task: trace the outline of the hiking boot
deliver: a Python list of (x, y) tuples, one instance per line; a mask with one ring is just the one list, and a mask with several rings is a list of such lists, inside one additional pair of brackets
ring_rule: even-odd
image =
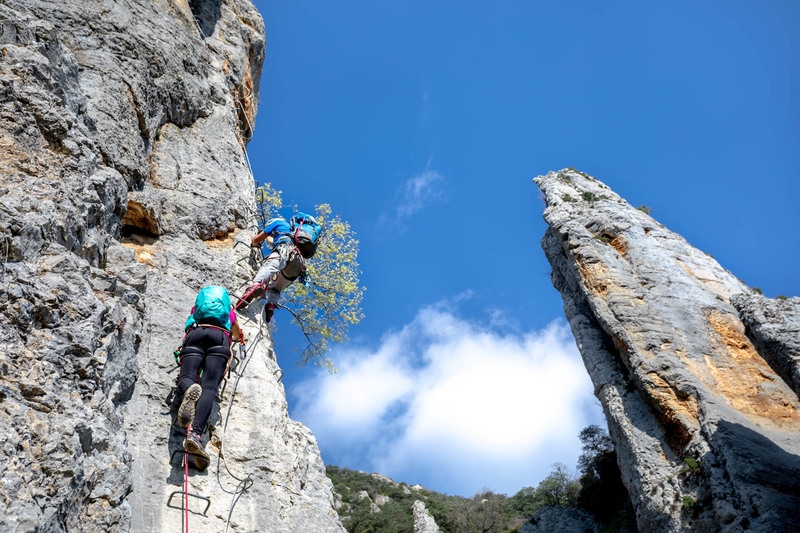
[(210, 457), (206, 452), (202, 442), (202, 436), (194, 432), (191, 432), (185, 439), (183, 444), (185, 452), (190, 455), (188, 456), (196, 469), (202, 471), (206, 469), (210, 463)]
[(267, 303), (265, 306), (264, 313), (265, 319), (267, 323), (269, 323), (274, 313), (275, 305), (271, 303)]
[(178, 425), (181, 427), (186, 427), (191, 424), (194, 418), (196, 403), (202, 392), (201, 384), (193, 383), (186, 391), (178, 412)]

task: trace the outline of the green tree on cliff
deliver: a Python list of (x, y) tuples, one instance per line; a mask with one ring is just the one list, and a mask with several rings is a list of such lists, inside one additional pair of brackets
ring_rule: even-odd
[[(348, 338), (347, 333), (350, 326), (358, 323), (364, 317), (360, 306), (365, 288), (360, 285), (360, 271), (358, 261), (358, 242), (350, 225), (333, 212), (328, 203), (317, 206), (313, 214), (324, 230), (314, 258), (306, 261), (308, 280), (306, 284), (294, 283), (282, 294), (283, 300), (281, 305), (290, 311), (309, 342), (301, 352), (298, 364), (302, 365), (311, 362), (335, 371), (334, 363), (327, 355), (331, 345), (341, 343)], [(272, 188), (269, 183), (256, 188), (257, 213), (261, 227), (271, 218), (275, 217), (282, 206), (281, 192)]]

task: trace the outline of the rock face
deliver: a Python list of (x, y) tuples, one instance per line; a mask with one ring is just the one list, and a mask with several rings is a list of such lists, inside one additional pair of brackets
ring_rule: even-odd
[(429, 514), (425, 505), (421, 500), (416, 500), (413, 505), (412, 509), (414, 522), (414, 533), (439, 533), (440, 530), (433, 517)]
[[(0, 290), (0, 437), (0, 530), (7, 532), (177, 531), (183, 518), (181, 454), (182, 432), (171, 426), (177, 404), (166, 402), (178, 373), (171, 353), (180, 343), (184, 321), (198, 289), (207, 284), (222, 284), (237, 293), (249, 280), (255, 265), (247, 242), (255, 231), (253, 184), (244, 149), (253, 129), (265, 43), (263, 20), (248, 0), (87, 0), (80, 2), (12, 0), (0, 4), (0, 252), (3, 262)], [(189, 492), (208, 499), (189, 497), (191, 531), (343, 532), (315, 439), (308, 429), (290, 419), (269, 334), (254, 310), (242, 319), (250, 344), (222, 390), (220, 406), (212, 413), (209, 451), (213, 462), (206, 473), (190, 471)]]
[(764, 357), (789, 386), (800, 396), (800, 298), (781, 298), (772, 300), (756, 294), (739, 294), (731, 298), (731, 302), (738, 310), (747, 334), (760, 354)]
[(593, 517), (584, 511), (576, 508), (566, 508), (558, 506), (547, 506), (538, 510), (530, 520), (521, 526), (519, 533), (549, 533), (553, 532), (564, 533), (599, 533), (603, 530)]
[(639, 530), (651, 532), (684, 531), (798, 531), (800, 520), (800, 403), (797, 392), (798, 299), (776, 302), (754, 297), (747, 286), (706, 254), (695, 249), (640, 210), (632, 207), (595, 178), (567, 169), (534, 179), (546, 197), (545, 221), (550, 225), (541, 244), (552, 266), (552, 282), (562, 294), (566, 315), (608, 420), (610, 433), (615, 443), (623, 479), (635, 507)]

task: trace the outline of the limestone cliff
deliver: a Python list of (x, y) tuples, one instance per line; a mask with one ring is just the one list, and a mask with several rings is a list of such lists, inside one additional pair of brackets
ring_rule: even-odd
[(629, 204), (598, 180), (577, 171), (565, 170), (534, 179), (546, 198), (545, 221), (550, 225), (541, 244), (552, 266), (552, 281), (563, 297), (565, 312), (607, 418), (625, 484), (635, 507), (640, 531), (788, 532), (800, 530), (800, 402), (798, 398), (798, 333), (800, 329), (800, 297), (775, 302), (753, 294), (747, 286), (710, 257)]
[[(180, 343), (183, 323), (197, 290), (205, 284), (222, 284), (236, 292), (249, 280), (254, 265), (247, 243), (254, 232), (253, 183), (244, 149), (253, 129), (265, 43), (263, 21), (249, 0), (10, 0), (0, 3), (0, 248), (3, 263), (0, 297), (0, 528), (4, 532), (177, 531), (182, 519), (180, 492), (183, 474), (180, 464), (181, 433), (171, 426), (176, 404), (166, 401), (177, 374), (171, 351)], [(285, 396), (269, 335), (254, 313), (244, 318), (249, 346), (223, 389), (219, 407), (212, 415), (211, 465), (207, 473), (190, 472), (190, 492), (208, 498), (190, 500), (190, 531), (344, 532), (333, 506), (332, 489), (312, 433), (288, 417)], [(221, 447), (225, 462), (216, 460)]]

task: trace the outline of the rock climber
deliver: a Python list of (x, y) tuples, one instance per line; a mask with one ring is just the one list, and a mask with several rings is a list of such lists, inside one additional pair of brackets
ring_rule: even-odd
[(304, 281), (306, 270), (305, 259), (311, 258), (315, 253), (322, 228), (311, 215), (296, 213), (288, 222), (280, 217), (271, 219), (259, 233), (252, 238), (251, 246), (261, 246), (266, 240), (268, 251), (263, 262), (254, 279), (254, 283), (245, 292), (242, 298), (236, 305), (236, 310), (246, 307), (256, 298), (266, 295), (265, 320), (269, 322), (279, 301), (281, 292), (299, 278)]
[(236, 321), (236, 314), (232, 308), (229, 293), (223, 286), (206, 286), (200, 290), (185, 325), (186, 334), (179, 352), (180, 371), (177, 385), (178, 391), (183, 397), (178, 413), (177, 421), (179, 426), (189, 428), (183, 445), (198, 470), (206, 470), (210, 460), (203, 444), (203, 437), (216, 393), (226, 371), (232, 352), (232, 341), (244, 341), (243, 333)]

